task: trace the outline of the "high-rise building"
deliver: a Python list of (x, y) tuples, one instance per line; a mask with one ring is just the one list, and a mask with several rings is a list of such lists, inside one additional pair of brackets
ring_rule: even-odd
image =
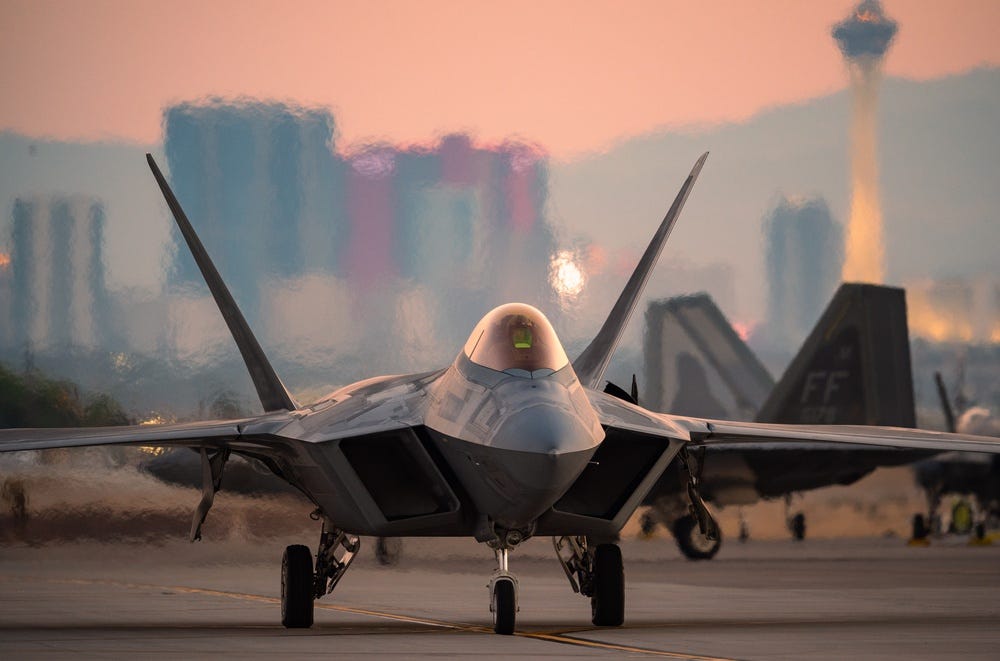
[[(332, 176), (333, 117), (325, 110), (307, 110), (276, 103), (214, 103), (202, 105), (182, 104), (165, 111), (165, 149), (174, 190), (245, 313), (252, 319), (257, 315), (260, 278), (293, 278), (312, 268), (335, 268), (333, 242), (337, 238), (328, 226), (337, 216), (336, 178)], [(170, 283), (177, 286), (203, 281), (176, 228), (172, 230), (177, 251)]]
[(57, 351), (72, 347), (101, 347), (108, 338), (111, 321), (110, 301), (105, 284), (105, 268), (103, 254), (105, 213), (103, 203), (91, 197), (54, 195), (16, 198), (13, 203), (9, 254), (5, 255), (4, 280), (8, 290), (6, 294), (7, 306), (2, 337), (7, 347), (16, 350)]
[[(321, 332), (315, 352), (335, 361), (359, 334), (369, 339), (367, 346), (393, 346), (420, 321), (422, 335), (435, 339), (434, 346), (457, 346), (486, 310), (509, 299), (545, 306), (554, 298), (547, 276), (556, 241), (545, 218), (548, 178), (547, 157), (539, 148), (515, 141), (493, 146), (476, 145), (467, 135), (449, 135), (430, 145), (404, 146), (376, 143), (341, 152), (332, 149), (334, 118), (326, 111), (243, 101), (180, 105), (166, 110), (166, 152), (173, 189), (252, 326), (281, 345), (288, 318)], [(176, 251), (171, 286), (192, 286), (203, 295), (202, 278), (178, 232), (172, 229)], [(350, 326), (333, 338), (325, 308), (337, 300), (338, 316), (350, 318)], [(395, 299), (407, 303), (389, 307), (369, 302)], [(344, 290), (353, 300), (342, 301)]]
[(841, 227), (832, 217), (825, 201), (821, 198), (791, 200), (783, 197), (765, 219), (765, 226), (768, 286), (768, 331), (770, 342), (777, 347), (793, 347), (799, 345), (815, 322), (840, 281), (843, 258), (843, 233)]

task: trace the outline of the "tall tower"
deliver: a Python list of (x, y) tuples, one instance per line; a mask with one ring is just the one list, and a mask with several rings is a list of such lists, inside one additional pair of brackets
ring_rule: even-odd
[(850, 75), (852, 95), (851, 177), (852, 183), (852, 199), (846, 239), (846, 253), (842, 276), (845, 281), (883, 282), (885, 269), (882, 215), (878, 183), (876, 113), (878, 89), (881, 79), (881, 67), (883, 59), (897, 31), (897, 23), (886, 17), (878, 0), (863, 0), (849, 17), (834, 26), (832, 33), (845, 59)]

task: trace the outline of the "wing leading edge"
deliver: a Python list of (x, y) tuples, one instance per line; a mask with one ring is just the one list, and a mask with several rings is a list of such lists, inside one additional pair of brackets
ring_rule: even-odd
[(10, 452), (62, 448), (113, 445), (134, 445), (164, 447), (196, 447), (213, 448), (246, 446), (261, 450), (263, 454), (279, 454), (281, 445), (273, 440), (254, 442), (244, 436), (245, 427), (253, 422), (257, 428), (261, 423), (271, 419), (273, 428), (288, 423), (288, 416), (280, 415), (230, 420), (205, 421), (164, 425), (143, 425), (108, 427), (70, 428), (0, 429), (0, 452)]
[(872, 446), (913, 450), (974, 452), (1000, 454), (1000, 438), (892, 427), (841, 425), (790, 425), (704, 420), (660, 414), (660, 418), (685, 426), (691, 433), (691, 444), (698, 446), (755, 449), (799, 448), (809, 450), (835, 445), (856, 446)]

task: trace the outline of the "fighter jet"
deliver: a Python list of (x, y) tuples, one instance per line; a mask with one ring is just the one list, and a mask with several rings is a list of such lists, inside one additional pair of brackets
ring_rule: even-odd
[[(913, 519), (914, 539), (924, 538), (930, 533), (939, 533), (941, 528), (940, 505), (944, 496), (949, 494), (972, 495), (978, 508), (980, 521), (977, 526), (980, 537), (988, 525), (995, 526), (1000, 519), (1000, 456), (968, 453), (946, 453), (918, 463), (914, 466), (916, 482), (924, 490), (928, 507), (927, 514), (917, 513)], [(935, 381), (947, 431), (1000, 438), (1000, 421), (988, 408), (973, 405), (960, 395), (952, 402), (940, 373), (935, 373)], [(962, 387), (956, 388), (961, 393)]]
[(703, 528), (716, 525), (701, 500), (698, 463), (702, 448), (733, 444), (748, 448), (840, 444), (1000, 452), (1000, 440), (894, 428), (794, 426), (717, 421), (654, 413), (597, 389), (654, 266), (708, 156), (699, 157), (596, 337), (574, 361), (568, 358), (552, 325), (540, 310), (522, 303), (508, 303), (486, 313), (448, 366), (426, 373), (371, 378), (341, 389), (305, 406), (296, 402), (279, 379), (153, 158), (147, 155), (150, 168), (245, 361), (265, 412), (260, 416), (169, 425), (76, 429), (0, 430), (0, 451), (13, 451), (76, 446), (129, 444), (196, 447), (202, 459), (203, 493), (192, 520), (191, 537), (197, 540), (231, 454), (255, 458), (310, 499), (323, 526), (315, 555), (304, 545), (288, 546), (282, 558), (281, 623), (288, 628), (304, 628), (312, 625), (314, 600), (331, 593), (348, 570), (360, 544), (359, 536), (470, 536), (494, 549), (497, 565), (489, 584), (489, 607), (497, 634), (514, 633), (518, 582), (509, 565), (510, 553), (531, 536), (550, 536), (572, 590), (589, 598), (595, 626), (619, 626), (625, 618), (623, 558), (616, 541), (620, 530), (670, 463), (682, 460), (688, 475), (687, 494)]
[[(750, 419), (763, 423), (815, 423), (915, 427), (915, 414), (904, 290), (898, 288), (846, 282), (840, 286), (799, 351), (777, 383), (707, 295), (688, 296), (652, 303), (647, 314), (646, 354), (647, 408), (686, 415)], [(906, 464), (929, 457), (929, 451), (869, 447), (775, 448), (754, 451), (732, 446), (714, 446), (706, 452), (701, 469), (701, 497), (717, 507), (750, 505), (762, 499), (789, 498), (796, 492), (828, 486), (852, 484), (881, 466)], [(643, 515), (643, 530), (650, 531), (660, 522), (671, 530), (682, 553), (692, 560), (711, 559), (721, 547), (721, 535), (706, 539), (688, 509), (685, 474), (677, 467), (667, 470), (643, 503), (651, 506)], [(805, 538), (805, 514), (788, 512), (785, 517), (794, 539)]]

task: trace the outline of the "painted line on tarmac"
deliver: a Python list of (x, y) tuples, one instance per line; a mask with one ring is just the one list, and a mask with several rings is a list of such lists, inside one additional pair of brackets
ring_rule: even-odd
[[(596, 649), (694, 661), (734, 661), (726, 657), (706, 656), (661, 650), (581, 638), (559, 633), (515, 631), (514, 636), (543, 641)], [(280, 598), (254, 594), (185, 586), (168, 586), (97, 579), (84, 579), (25, 578), (21, 580), (37, 580), (48, 583), (90, 585), (107, 585), (131, 589), (170, 591), (220, 597), (271, 604), (280, 604)], [(447, 621), (334, 604), (314, 603), (314, 608), (360, 615), (401, 622), (431, 626), (459, 631), (495, 635), (492, 628), (469, 623)], [(11, 577), (0, 577), (0, 580), (7, 579)]]
[[(555, 634), (524, 632), (515, 632), (515, 635), (541, 640), (604, 650), (625, 652), (655, 656), (667, 658), (695, 661), (734, 661), (725, 657), (702, 656), (677, 652), (673, 652), (587, 639), (579, 638), (562, 634)], [(491, 634), (493, 630), (488, 630)]]

